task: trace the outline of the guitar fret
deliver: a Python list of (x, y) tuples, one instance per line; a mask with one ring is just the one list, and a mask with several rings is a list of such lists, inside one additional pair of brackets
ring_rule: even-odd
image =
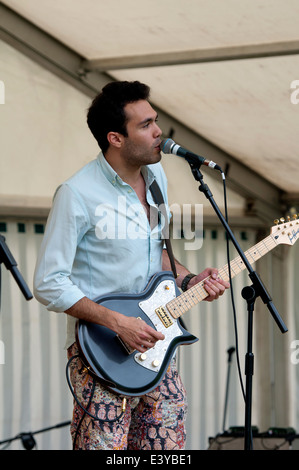
[[(201, 301), (205, 299), (208, 295), (207, 291), (204, 288), (204, 280), (203, 280), (186, 291), (174, 299), (167, 303), (167, 307), (173, 318), (179, 318), (184, 313)], [(275, 247), (277, 244), (273, 237), (270, 235), (246, 251), (245, 255), (247, 259), (249, 258), (254, 262), (259, 259)], [(234, 277), (246, 268), (246, 267), (240, 255), (230, 262), (231, 277)], [(229, 272), (228, 263), (218, 271), (220, 279), (227, 281), (229, 280)]]
[(177, 318), (204, 299), (209, 294), (205, 290), (203, 286), (203, 281), (200, 282), (187, 291), (183, 293), (168, 303), (167, 307), (173, 317)]

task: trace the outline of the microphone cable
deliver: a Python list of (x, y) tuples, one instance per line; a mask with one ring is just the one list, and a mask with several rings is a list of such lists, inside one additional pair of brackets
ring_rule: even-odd
[[(227, 254), (228, 268), (230, 287), (231, 298), (233, 313), (233, 319), (235, 335), (235, 342), (236, 350), (237, 366), (240, 383), (242, 394), (245, 402), (246, 399), (244, 387), (241, 370), (239, 352), (238, 330), (237, 323), (236, 310), (234, 296), (232, 280), (230, 260), (230, 249), (229, 242), (230, 242), (228, 234), (226, 232), (226, 246)], [(226, 182), (225, 175), (222, 171), (223, 189), (224, 195), (224, 199), (225, 219), (228, 224), (228, 216), (227, 199)]]

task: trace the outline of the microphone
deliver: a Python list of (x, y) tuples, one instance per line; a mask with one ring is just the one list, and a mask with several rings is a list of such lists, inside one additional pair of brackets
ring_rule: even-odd
[(218, 170), (222, 172), (220, 166), (215, 163), (193, 153), (176, 144), (171, 138), (167, 138), (162, 140), (160, 147), (161, 151), (166, 154), (170, 154), (171, 153), (184, 158), (188, 161), (194, 163), (200, 163), (201, 165), (205, 165), (213, 169)]

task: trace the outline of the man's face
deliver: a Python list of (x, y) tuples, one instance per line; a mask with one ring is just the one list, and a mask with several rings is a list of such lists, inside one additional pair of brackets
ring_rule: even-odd
[(124, 138), (124, 144), (122, 148), (122, 155), (126, 160), (129, 163), (135, 166), (139, 166), (156, 163), (161, 159), (160, 147), (162, 131), (157, 124), (157, 114), (146, 100), (140, 100), (135, 102), (127, 104), (124, 109), (127, 117), (127, 132), (128, 136)]

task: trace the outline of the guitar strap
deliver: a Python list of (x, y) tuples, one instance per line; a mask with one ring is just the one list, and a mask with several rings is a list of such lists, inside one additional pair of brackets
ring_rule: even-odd
[[(169, 229), (168, 218), (166, 209), (162, 193), (159, 186), (155, 179), (149, 188), (151, 192), (155, 202), (158, 206), (158, 208), (162, 213), (164, 220), (164, 226), (162, 231), (165, 241), (167, 251), (171, 266), (175, 279), (178, 277), (175, 264), (173, 252), (169, 236)], [(181, 317), (178, 320), (181, 325), (187, 330), (187, 328), (184, 322)]]
[(166, 209), (162, 193), (159, 186), (155, 179), (149, 188), (154, 200), (162, 214), (164, 219), (164, 226), (162, 230), (162, 233), (164, 237), (167, 251), (171, 266), (171, 268), (175, 278), (177, 278), (177, 273), (174, 258), (173, 252), (169, 236), (169, 229), (168, 218)]

